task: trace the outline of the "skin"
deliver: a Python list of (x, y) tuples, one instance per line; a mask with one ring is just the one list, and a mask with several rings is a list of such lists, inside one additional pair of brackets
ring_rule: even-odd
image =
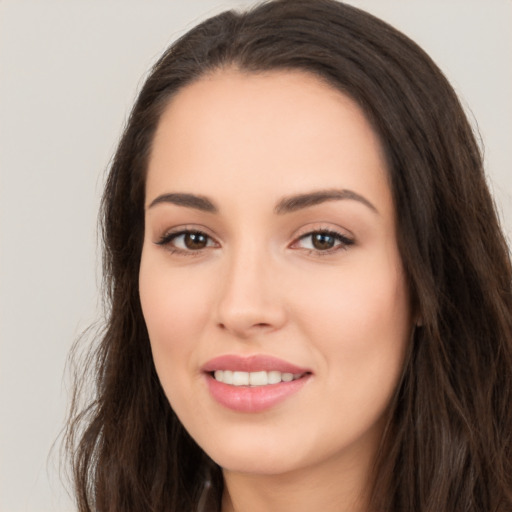
[[(381, 438), (386, 411), (401, 375), (411, 328), (410, 302), (396, 238), (395, 215), (381, 143), (359, 107), (349, 98), (310, 74), (294, 71), (249, 74), (225, 68), (186, 86), (171, 100), (160, 121), (154, 141), (147, 174), (145, 234), (140, 271), (140, 295), (157, 372), (170, 403), (193, 438), (223, 469), (225, 484), (223, 512), (364, 510), (371, 464)], [(267, 411), (243, 414), (220, 405), (209, 393), (201, 367), (212, 358), (225, 354), (274, 356), (312, 371), (301, 390)], [(348, 197), (324, 200), (286, 212), (276, 212), (276, 205), (290, 196), (328, 190), (350, 190)], [(161, 199), (162, 194), (185, 193), (205, 197), (216, 207), (216, 213)], [(205, 247), (192, 250), (183, 235), (159, 245), (164, 236), (187, 229), (204, 232)], [(314, 246), (310, 232), (335, 231), (328, 250)]]

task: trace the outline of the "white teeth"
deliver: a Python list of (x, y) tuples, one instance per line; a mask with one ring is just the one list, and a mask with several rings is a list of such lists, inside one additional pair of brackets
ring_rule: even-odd
[(227, 384), (238, 386), (264, 386), (270, 384), (277, 384), (281, 382), (290, 382), (299, 378), (304, 374), (297, 374), (275, 371), (268, 371), (248, 372), (224, 370), (216, 370), (214, 373), (215, 380)]
[(277, 371), (271, 371), (269, 372), (268, 373), (268, 383), (271, 384), (276, 384), (280, 382), (281, 382), (281, 372)]
[(267, 385), (268, 383), (268, 376), (266, 371), (260, 371), (258, 372), (252, 372), (248, 374), (249, 376), (249, 384), (252, 386), (258, 386)]
[(234, 371), (233, 374), (233, 385), (238, 386), (245, 386), (249, 385), (249, 373), (245, 372), (238, 371)]

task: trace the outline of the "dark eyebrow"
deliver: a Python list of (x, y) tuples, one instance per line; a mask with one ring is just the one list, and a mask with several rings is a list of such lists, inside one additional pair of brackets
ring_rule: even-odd
[(282, 199), (276, 206), (274, 211), (278, 214), (283, 214), (293, 212), (305, 208), (320, 204), (327, 201), (348, 199), (358, 201), (366, 206), (375, 213), (379, 213), (376, 207), (364, 197), (350, 190), (328, 189), (330, 190), (324, 190), (290, 196)]
[(218, 210), (216, 206), (206, 197), (185, 193), (170, 193), (166, 194), (163, 194), (157, 197), (149, 204), (148, 208), (151, 208), (160, 203), (171, 203), (180, 206), (197, 209), (205, 212), (216, 213)]
[[(305, 208), (317, 205), (327, 201), (348, 199), (360, 202), (378, 214), (378, 211), (372, 203), (362, 196), (350, 190), (339, 190), (335, 189), (331, 190), (318, 191), (290, 196), (286, 197), (279, 201), (274, 210), (278, 214), (290, 213)], [(149, 204), (148, 208), (151, 208), (160, 203), (170, 203), (211, 213), (218, 213), (217, 207), (206, 197), (185, 193), (169, 193), (158, 196)]]

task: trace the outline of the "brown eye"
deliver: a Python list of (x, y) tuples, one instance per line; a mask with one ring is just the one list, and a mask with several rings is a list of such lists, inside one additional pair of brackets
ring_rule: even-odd
[(202, 251), (203, 249), (212, 248), (217, 246), (216, 242), (208, 235), (200, 231), (195, 231), (185, 230), (187, 231), (182, 231), (165, 235), (156, 243), (159, 245), (167, 247), (169, 250), (184, 253), (190, 253)]
[(208, 237), (204, 233), (198, 232), (188, 232), (183, 235), (183, 242), (186, 248), (190, 250), (199, 250), (207, 247), (208, 243)]
[(308, 233), (299, 238), (299, 239), (294, 245), (295, 247), (318, 253), (324, 253), (329, 254), (338, 250), (345, 249), (354, 244), (354, 240), (338, 232), (321, 230)]
[(312, 236), (312, 244), (315, 249), (320, 250), (326, 250), (330, 249), (334, 247), (337, 241), (335, 237), (329, 234), (325, 233), (314, 233)]

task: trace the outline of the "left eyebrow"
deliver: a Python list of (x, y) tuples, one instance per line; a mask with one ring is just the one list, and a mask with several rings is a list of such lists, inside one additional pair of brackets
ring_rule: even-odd
[(281, 214), (290, 213), (302, 209), (317, 205), (328, 201), (339, 200), (352, 200), (360, 202), (375, 213), (379, 214), (378, 210), (369, 200), (353, 191), (345, 189), (329, 189), (300, 194), (286, 197), (279, 201), (274, 210), (276, 214)]
[(149, 204), (148, 209), (162, 203), (169, 203), (184, 207), (196, 209), (211, 213), (217, 213), (218, 211), (217, 207), (207, 197), (186, 193), (166, 193), (168, 194), (163, 194), (157, 197)]

